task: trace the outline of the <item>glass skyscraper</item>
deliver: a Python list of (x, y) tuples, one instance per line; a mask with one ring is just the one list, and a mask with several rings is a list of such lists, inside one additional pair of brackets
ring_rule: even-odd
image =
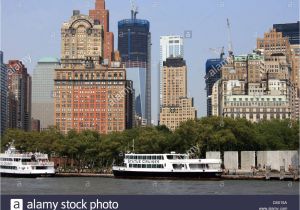
[(134, 14), (131, 19), (125, 19), (118, 22), (118, 49), (120, 53), (122, 61), (125, 65), (127, 74), (127, 79), (133, 81), (133, 86), (135, 94), (134, 104), (135, 108), (134, 110), (136, 119), (137, 119), (136, 124), (149, 125), (151, 124), (151, 40), (150, 25), (149, 21), (145, 20), (137, 19)]
[(54, 87), (54, 79), (55, 69), (60, 67), (60, 63), (58, 59), (49, 57), (46, 57), (39, 60), (33, 72), (32, 81), (32, 118), (40, 120), (41, 130), (46, 129), (50, 126), (54, 126), (54, 93), (53, 95)]
[(205, 79), (206, 83), (207, 101), (207, 116), (212, 116), (212, 90), (215, 83), (217, 81), (221, 78), (221, 68), (224, 61), (224, 59), (220, 58), (216, 58), (218, 59), (208, 59), (206, 63), (206, 74)]

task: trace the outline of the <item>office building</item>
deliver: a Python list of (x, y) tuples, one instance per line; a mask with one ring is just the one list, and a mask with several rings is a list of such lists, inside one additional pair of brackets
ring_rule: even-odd
[(114, 54), (113, 56), (114, 49), (114, 35), (113, 33), (109, 31), (109, 24), (110, 26), (109, 19), (109, 10), (106, 9), (105, 0), (96, 0), (95, 7), (95, 9), (89, 11), (89, 15), (91, 18), (100, 22), (100, 25), (103, 25), (103, 38), (104, 36), (103, 45), (104, 45), (103, 50), (103, 58), (108, 60), (109, 63), (112, 59), (113, 61)]
[(28, 74), (27, 69), (21, 61), (17, 60), (10, 60), (7, 65), (8, 71), (8, 89), (9, 93), (8, 98), (8, 111), (9, 115), (8, 120), (8, 128), (14, 128), (21, 129), (27, 131), (31, 131), (31, 76)]
[(163, 85), (163, 103), (160, 112), (160, 124), (165, 125), (171, 130), (175, 130), (181, 123), (191, 119), (192, 120), (196, 119), (196, 111), (193, 102), (193, 98), (187, 98), (187, 68), (186, 63), (182, 58), (176, 57), (178, 58), (167, 58), (163, 65), (162, 83)]
[(39, 60), (33, 72), (32, 79), (32, 117), (40, 121), (40, 129), (43, 130), (47, 129), (51, 126), (54, 126), (54, 95), (53, 97), (54, 91), (54, 81), (55, 69), (60, 68), (60, 61), (56, 58), (46, 57)]
[(151, 40), (150, 25), (149, 21), (136, 18), (137, 11), (133, 9), (131, 12), (132, 14), (131, 19), (125, 19), (118, 22), (118, 48), (122, 62), (126, 67), (127, 75), (127, 79), (133, 81), (133, 87), (135, 91), (134, 101), (134, 105), (135, 125), (151, 125)]
[(225, 63), (226, 65), (226, 60), (222, 58), (217, 58), (215, 59), (208, 59), (206, 62), (206, 76), (205, 74), (206, 90), (205, 88), (207, 95), (207, 116), (212, 116), (212, 97), (213, 87), (216, 82), (221, 78), (221, 68)]
[(73, 63), (80, 63), (88, 57), (94, 61), (99, 62), (103, 59), (103, 27), (98, 20), (95, 20), (88, 16), (80, 14), (80, 11), (74, 10), (70, 21), (63, 23), (61, 30), (61, 59), (64, 64)]
[(0, 111), (1, 109), (0, 130), (0, 137), (4, 133), (7, 127), (8, 119), (8, 96), (7, 79), (8, 75), (6, 65), (5, 67), (3, 57), (3, 53), (4, 52), (0, 51), (0, 63), (1, 73), (0, 77), (1, 81), (1, 91), (0, 89), (1, 96)]
[(299, 74), (300, 68), (299, 64), (300, 60), (299, 53), (300, 55), (300, 36), (299, 32), (300, 28), (300, 23), (298, 20), (296, 23), (274, 24), (273, 27), (276, 31), (277, 32), (281, 32), (283, 37), (287, 37), (289, 40), (291, 51), (291, 65), (292, 71), (291, 73), (294, 92), (294, 98), (292, 110), (292, 118), (295, 119), (299, 119), (300, 115), (299, 104), (300, 96), (300, 91)]
[(221, 80), (219, 80), (214, 84), (212, 94), (212, 114), (214, 115), (235, 118), (244, 118), (253, 122), (257, 122), (262, 120), (279, 119), (287, 119), (291, 118), (290, 96), (289, 85), (290, 84), (287, 79), (289, 72), (289, 68), (285, 65), (279, 65), (284, 63), (287, 57), (280, 54), (276, 54), (272, 56), (267, 56), (257, 53), (250, 53), (252, 54), (235, 56), (231, 59), (227, 59), (228, 63), (223, 66), (221, 70)]
[[(159, 67), (160, 65), (159, 72), (159, 78), (162, 78), (163, 70), (163, 62), (165, 62), (167, 58), (174, 57), (179, 57), (183, 58), (184, 56), (184, 44), (183, 37), (179, 35), (172, 35), (168, 36), (161, 36), (160, 39), (160, 62)], [(163, 91), (162, 83), (161, 79), (159, 79), (160, 85), (159, 99), (160, 105), (160, 109), (163, 103), (162, 98), (163, 98), (162, 89)]]
[[(101, 133), (107, 133), (126, 130), (132, 125), (131, 118), (131, 113), (127, 113), (132, 109), (132, 97), (131, 99), (132, 90), (131, 83), (126, 80), (126, 74), (125, 67), (119, 62), (105, 62), (102, 58), (104, 47), (103, 32), (103, 26), (100, 22), (80, 13), (79, 11), (74, 11), (70, 21), (63, 24), (62, 31), (62, 53), (61, 66), (55, 70), (55, 78), (54, 82), (55, 90), (54, 101), (55, 117), (54, 115), (56, 125), (64, 134), (73, 129), (79, 131), (88, 130), (95, 130)], [(71, 45), (75, 41), (77, 45)]]

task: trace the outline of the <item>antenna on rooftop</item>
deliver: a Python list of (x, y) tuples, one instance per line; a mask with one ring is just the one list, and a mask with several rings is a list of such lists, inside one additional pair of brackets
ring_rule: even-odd
[(136, 19), (136, 17), (138, 13), (138, 8), (135, 0), (130, 0), (131, 6), (131, 19)]
[(228, 36), (228, 43), (229, 41), (228, 45), (229, 43), (228, 50), (229, 56), (233, 56), (233, 48), (232, 39), (231, 30), (231, 26), (228, 18), (227, 17), (227, 22)]

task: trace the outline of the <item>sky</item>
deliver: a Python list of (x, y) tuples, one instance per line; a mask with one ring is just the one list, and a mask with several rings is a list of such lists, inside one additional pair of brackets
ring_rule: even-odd
[[(272, 24), (296, 22), (299, 18), (299, 2), (295, 0), (251, 0), (246, 1), (226, 0), (136, 0), (139, 10), (138, 18), (149, 20), (152, 34), (152, 118), (156, 123), (158, 118), (159, 86), (158, 82), (159, 44), (159, 37), (163, 35), (184, 35), (186, 31), (191, 31), (192, 36), (184, 40), (185, 59), (188, 66), (188, 97), (194, 97), (195, 106), (198, 112), (198, 117), (206, 116), (205, 67), (205, 61), (210, 58), (218, 58), (218, 54), (210, 50), (210, 48), (219, 48), (223, 46), (228, 50), (228, 33), (226, 19), (230, 19), (234, 55), (250, 53), (256, 47), (256, 39), (272, 28)], [(38, 59), (47, 56), (60, 58), (60, 30), (62, 23), (69, 20), (73, 10), (79, 10), (84, 14), (88, 14), (88, 10), (94, 8), (94, 0), (0, 0), (1, 20), (1, 33), (0, 50), (4, 51), (4, 61), (15, 59), (24, 60), (31, 75)], [(130, 0), (106, 0), (106, 6), (110, 13), (110, 29), (115, 35), (115, 48), (117, 48), (117, 21), (130, 17)]]

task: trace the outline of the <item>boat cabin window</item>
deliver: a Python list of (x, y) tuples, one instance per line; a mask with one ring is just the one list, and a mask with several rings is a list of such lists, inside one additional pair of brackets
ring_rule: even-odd
[(125, 159), (138, 160), (163, 160), (163, 158), (164, 160), (163, 155), (127, 155), (126, 154)]
[(31, 162), (31, 159), (22, 159), (22, 162)]
[(129, 168), (164, 168), (163, 164), (129, 164)]
[(1, 158), (0, 161), (13, 161), (13, 159), (11, 158)]
[(15, 166), (0, 166), (1, 169), (6, 169), (17, 170), (17, 167)]
[(43, 170), (47, 169), (47, 166), (36, 166), (36, 170)]
[(172, 160), (183, 159), (187, 159), (185, 155), (167, 155), (167, 159)]
[(185, 164), (173, 164), (172, 167), (173, 165), (173, 169), (180, 170), (184, 169), (185, 168), (186, 168)]
[(209, 167), (209, 165), (207, 164), (189, 164), (190, 169), (208, 169)]

